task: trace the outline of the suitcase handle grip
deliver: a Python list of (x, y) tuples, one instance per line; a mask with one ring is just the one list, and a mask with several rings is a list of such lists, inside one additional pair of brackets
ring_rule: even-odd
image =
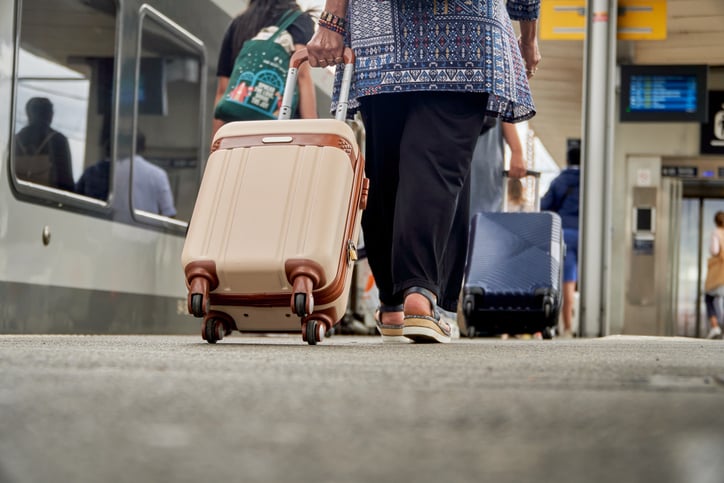
[[(526, 170), (525, 178), (531, 176), (535, 179), (534, 192), (535, 197), (533, 206), (535, 211), (540, 211), (540, 182), (541, 172), (532, 170)], [(507, 181), (510, 177), (509, 171), (504, 169), (503, 174), (503, 203), (502, 212), (508, 212), (508, 183)]]
[[(295, 52), (290, 59), (290, 66), (288, 72), (279, 116), (279, 120), (286, 120), (291, 119), (292, 112), (291, 105), (295, 89), (299, 66), (308, 60), (308, 53), (306, 47)], [(344, 68), (338, 103), (335, 116), (335, 119), (345, 122), (347, 114), (349, 95), (355, 60), (354, 53), (350, 47), (345, 47), (343, 52)]]

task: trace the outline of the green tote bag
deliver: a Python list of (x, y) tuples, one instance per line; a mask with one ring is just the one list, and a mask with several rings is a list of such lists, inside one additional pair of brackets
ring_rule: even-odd
[[(272, 120), (277, 119), (282, 100), (287, 73), (291, 56), (285, 48), (275, 41), (303, 12), (289, 10), (279, 21), (276, 32), (267, 39), (260, 39), (256, 37), (245, 42), (236, 59), (227, 89), (215, 108), (215, 118), (228, 122), (250, 120)], [(296, 88), (292, 104), (292, 113), (296, 110), (298, 102), (298, 93)]]

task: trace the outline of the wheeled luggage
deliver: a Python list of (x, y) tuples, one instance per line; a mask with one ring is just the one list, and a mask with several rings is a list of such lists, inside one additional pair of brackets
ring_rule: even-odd
[(305, 49), (292, 56), (279, 120), (235, 122), (224, 125), (215, 136), (184, 245), (182, 261), (188, 288), (188, 311), (197, 317), (204, 317), (201, 336), (212, 344), (235, 330), (243, 332), (292, 332), (301, 329), (303, 340), (315, 345), (345, 315), (362, 211), (366, 204), (368, 181), (364, 176), (364, 161), (351, 128), (344, 122), (354, 59), (351, 49), (345, 51), (345, 80), (336, 119), (290, 120), (291, 109), (289, 101), (293, 93), (298, 66), (308, 58)]
[[(561, 220), (557, 214), (550, 212), (483, 212), (475, 214), (471, 223), (462, 302), (468, 335), (488, 336), (502, 334), (541, 333), (546, 339), (554, 336), (561, 304), (562, 270), (565, 251)], [(536, 180), (536, 204), (539, 205), (538, 188), (539, 173), (528, 171)]]

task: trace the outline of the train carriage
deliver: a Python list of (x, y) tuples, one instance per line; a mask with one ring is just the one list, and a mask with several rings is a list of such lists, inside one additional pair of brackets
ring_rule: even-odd
[[(186, 289), (179, 260), (187, 225), (192, 211), (210, 141), (210, 123), (215, 87), (215, 64), (223, 33), (231, 16), (213, 2), (203, 0), (0, 0), (0, 166), (0, 333), (197, 333), (198, 325), (186, 312)], [(166, 203), (157, 202), (150, 190), (160, 187)]]

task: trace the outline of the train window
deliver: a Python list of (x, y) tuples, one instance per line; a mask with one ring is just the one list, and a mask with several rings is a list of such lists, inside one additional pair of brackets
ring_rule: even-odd
[[(204, 72), (205, 58), (202, 43), (169, 19), (150, 7), (144, 6), (141, 13), (141, 34), (136, 69), (136, 145), (132, 168), (132, 202), (135, 214), (174, 217), (182, 223), (190, 219), (199, 185), (202, 154)], [(119, 172), (123, 169), (122, 160), (118, 165)]]
[[(19, 44), (18, 48), (12, 165), (17, 189), (51, 199), (66, 198), (68, 194), (77, 192), (77, 185), (86, 166), (96, 163), (110, 147), (102, 145), (100, 125), (110, 124), (110, 96), (105, 100), (100, 94), (113, 91), (113, 74), (116, 45), (116, 22), (117, 6), (115, 0), (68, 0), (48, 3), (44, 0), (24, 0), (19, 15)], [(109, 76), (98, 75), (99, 59), (111, 59)], [(92, 197), (105, 199), (108, 191), (106, 178), (105, 193), (100, 192)]]

